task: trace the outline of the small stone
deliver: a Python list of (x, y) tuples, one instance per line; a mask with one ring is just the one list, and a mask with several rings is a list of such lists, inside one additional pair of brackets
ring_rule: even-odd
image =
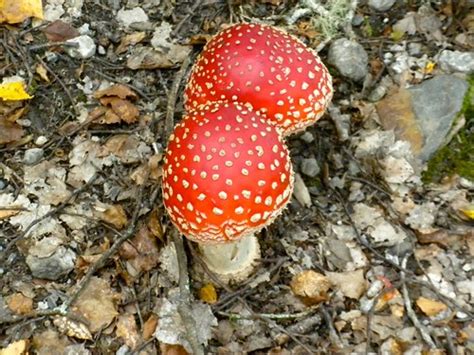
[(31, 148), (26, 151), (24, 156), (23, 161), (26, 165), (34, 165), (39, 162), (42, 158), (44, 154), (44, 150), (40, 148)]
[(474, 72), (474, 52), (464, 52), (456, 51), (444, 50), (440, 55), (438, 59), (439, 66), (446, 72), (460, 72), (469, 74)]
[(314, 137), (313, 134), (307, 131), (303, 133), (299, 138), (303, 141), (307, 143), (312, 143), (314, 141)]
[(76, 37), (66, 41), (66, 51), (72, 58), (86, 59), (91, 57), (95, 54), (96, 50), (96, 45), (94, 41), (90, 36), (86, 35), (82, 35), (77, 37)]
[(420, 43), (414, 42), (408, 44), (408, 51), (409, 55), (414, 56), (418, 56), (421, 54), (422, 44)]
[(310, 207), (312, 204), (311, 197), (309, 193), (309, 191), (303, 180), (299, 174), (295, 174), (294, 190), (293, 195), (300, 204), (305, 207)]
[(301, 163), (301, 172), (307, 176), (312, 177), (314, 177), (319, 174), (320, 170), (320, 168), (316, 159), (314, 158), (310, 158), (308, 159), (304, 159)]
[(369, 0), (368, 3), (368, 5), (372, 8), (377, 11), (386, 11), (390, 9), (393, 6), (396, 1), (397, 0)]
[(38, 137), (37, 137), (35, 141), (35, 145), (40, 146), (44, 145), (48, 140), (48, 138), (44, 136), (40, 136)]
[(355, 81), (362, 81), (366, 76), (368, 72), (368, 55), (364, 48), (358, 43), (345, 38), (341, 38), (333, 42), (329, 50), (328, 58), (328, 62), (335, 66), (343, 76), (347, 77)]
[(355, 14), (352, 20), (352, 26), (357, 27), (361, 25), (364, 21), (364, 16), (360, 14)]
[(148, 16), (144, 10), (140, 7), (135, 7), (135, 8), (128, 10), (122, 9), (118, 11), (117, 16), (117, 20), (125, 27), (129, 27), (131, 24), (141, 22), (148, 22), (149, 20)]

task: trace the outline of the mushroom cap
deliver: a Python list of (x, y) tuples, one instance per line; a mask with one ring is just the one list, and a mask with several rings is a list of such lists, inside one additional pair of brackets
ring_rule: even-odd
[(284, 209), (290, 198), (293, 187), (293, 173), (288, 150), (284, 143), (278, 128), (270, 124), (257, 113), (234, 103), (217, 102), (202, 107), (187, 114), (176, 127), (170, 138), (164, 159), (162, 188), (165, 207), (173, 223), (187, 238), (200, 242), (219, 243), (236, 240), (241, 237), (254, 233), (269, 224)]
[(283, 134), (287, 135), (304, 129), (318, 120), (323, 114), (332, 97), (333, 92), (331, 76), (315, 51), (307, 46), (295, 37), (271, 26), (256, 24), (237, 24), (222, 31), (213, 37), (206, 45), (194, 66), (185, 91), (185, 107), (189, 111), (209, 102), (223, 100), (241, 103), (259, 111), (284, 130)]

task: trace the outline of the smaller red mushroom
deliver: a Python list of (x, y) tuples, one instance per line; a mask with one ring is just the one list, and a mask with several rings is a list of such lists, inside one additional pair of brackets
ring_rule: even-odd
[(272, 222), (286, 206), (291, 196), (293, 185), (293, 173), (288, 150), (277, 127), (271, 125), (259, 114), (237, 104), (229, 103), (213, 103), (190, 112), (176, 127), (169, 141), (164, 160), (162, 189), (165, 207), (173, 223), (186, 237), (199, 243), (205, 261), (210, 269), (226, 280), (237, 280), (247, 276), (252, 269), (259, 255), (259, 246), (254, 234)]
[(295, 37), (271, 26), (256, 24), (237, 24), (226, 29), (217, 34), (208, 42), (194, 66), (185, 91), (185, 106), (188, 111), (210, 102), (222, 100), (240, 103), (259, 111), (271, 121), (282, 128), (285, 136), (304, 129), (315, 122), (322, 116), (332, 97), (333, 92), (331, 76), (315, 51), (309, 48)]

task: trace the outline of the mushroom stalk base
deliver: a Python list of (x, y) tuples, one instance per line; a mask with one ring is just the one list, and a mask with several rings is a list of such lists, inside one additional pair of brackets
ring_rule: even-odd
[(217, 274), (222, 281), (227, 283), (231, 281), (238, 282), (245, 280), (253, 270), (257, 263), (256, 260), (260, 258), (260, 247), (257, 239), (253, 234), (242, 238), (234, 242), (209, 245), (199, 244), (199, 248), (201, 252), (203, 260), (211, 272)]

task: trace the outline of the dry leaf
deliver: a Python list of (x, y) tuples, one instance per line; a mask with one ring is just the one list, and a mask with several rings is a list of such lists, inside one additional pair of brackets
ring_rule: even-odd
[(123, 227), (127, 225), (128, 220), (125, 211), (121, 205), (110, 205), (105, 211), (100, 213), (100, 218), (104, 221), (112, 225), (118, 229), (122, 229)]
[(36, 72), (40, 77), (44, 81), (49, 83), (50, 81), (48, 77), (46, 68), (41, 64), (38, 64), (36, 67)]
[(122, 338), (125, 344), (131, 349), (135, 349), (140, 342), (140, 337), (137, 331), (137, 328), (134, 316), (130, 314), (125, 315), (120, 315), (116, 327), (116, 333), (117, 337)]
[(113, 112), (114, 121), (110, 122), (106, 120), (102, 122), (99, 119), (99, 123), (110, 124), (115, 123), (115, 116), (119, 117), (123, 121), (130, 124), (136, 122), (139, 116), (139, 111), (137, 107), (129, 101), (125, 100), (115, 97), (104, 97), (99, 100), (105, 106), (110, 107)]
[(42, 30), (45, 34), (48, 40), (54, 42), (63, 42), (70, 39), (80, 36), (80, 32), (70, 25), (60, 20), (56, 20), (50, 24)]
[(70, 343), (66, 337), (62, 336), (60, 337), (58, 333), (51, 329), (49, 329), (44, 331), (33, 336), (32, 345), (37, 355), (44, 355), (63, 354), (65, 353), (65, 349)]
[(340, 273), (332, 272), (327, 272), (326, 275), (332, 284), (336, 285), (337, 287), (346, 297), (354, 299), (359, 299), (366, 290), (366, 282), (364, 278), (364, 271), (361, 269), (353, 271)]
[(26, 314), (32, 311), (33, 307), (33, 300), (30, 298), (25, 296), (21, 293), (15, 293), (7, 298), (7, 302), (8, 306), (14, 313), (19, 314)]
[(147, 225), (151, 233), (157, 238), (161, 240), (162, 240), (164, 233), (163, 228), (160, 221), (158, 210), (156, 207), (149, 215), (149, 217)]
[(161, 354), (166, 355), (188, 355), (188, 353), (181, 345), (177, 345), (171, 344), (160, 343), (160, 346)]
[(81, 295), (75, 304), (74, 311), (79, 313), (89, 321), (89, 328), (92, 333), (95, 333), (108, 326), (118, 314), (115, 303), (115, 295), (110, 286), (110, 282), (97, 277), (92, 277), (90, 282)]
[(426, 298), (424, 297), (419, 297), (416, 301), (417, 305), (424, 314), (431, 317), (431, 316), (435, 316), (441, 312), (444, 311), (448, 308), (444, 303)]
[(95, 99), (99, 99), (105, 97), (116, 97), (122, 99), (137, 99), (137, 96), (134, 91), (131, 90), (128, 86), (121, 84), (115, 84), (105, 89), (96, 91), (94, 94)]
[(215, 304), (217, 301), (217, 293), (215, 288), (213, 284), (209, 283), (200, 288), (199, 292), (199, 296), (200, 300), (206, 303), (211, 304)]
[(14, 342), (10, 344), (5, 348), (0, 349), (0, 355), (21, 355), (28, 354), (27, 350), (28, 344), (28, 340), (23, 340), (23, 339)]
[(143, 333), (142, 335), (144, 340), (146, 340), (150, 339), (153, 335), (156, 329), (156, 327), (158, 323), (158, 317), (153, 312), (148, 319), (146, 321), (143, 326)]
[(0, 98), (4, 100), (8, 100), (15, 101), (28, 99), (32, 98), (25, 90), (23, 82), (19, 81), (13, 81), (1, 84), (0, 85)]
[(8, 23), (13, 24), (22, 22), (26, 19), (30, 17), (35, 17), (41, 19), (43, 18), (42, 1), (40, 0), (0, 0), (0, 23)]
[(1, 210), (0, 208), (0, 220), (9, 218), (10, 217), (18, 214), (18, 213), (22, 211), (18, 209), (5, 209)]
[(119, 45), (116, 50), (116, 54), (120, 54), (126, 51), (127, 51), (128, 47), (135, 44), (139, 43), (146, 37), (146, 33), (144, 32), (137, 32), (130, 34), (123, 37), (120, 44)]
[(327, 293), (331, 285), (331, 284), (327, 277), (312, 270), (306, 270), (294, 276), (292, 280), (290, 285), (292, 290), (295, 295), (301, 297), (303, 301), (307, 304), (316, 304), (321, 302), (327, 300)]
[(65, 334), (70, 337), (73, 337), (78, 339), (87, 340), (92, 340), (92, 335), (86, 325), (72, 320), (65, 317), (56, 317), (53, 321), (53, 323), (58, 329), (61, 333)]

